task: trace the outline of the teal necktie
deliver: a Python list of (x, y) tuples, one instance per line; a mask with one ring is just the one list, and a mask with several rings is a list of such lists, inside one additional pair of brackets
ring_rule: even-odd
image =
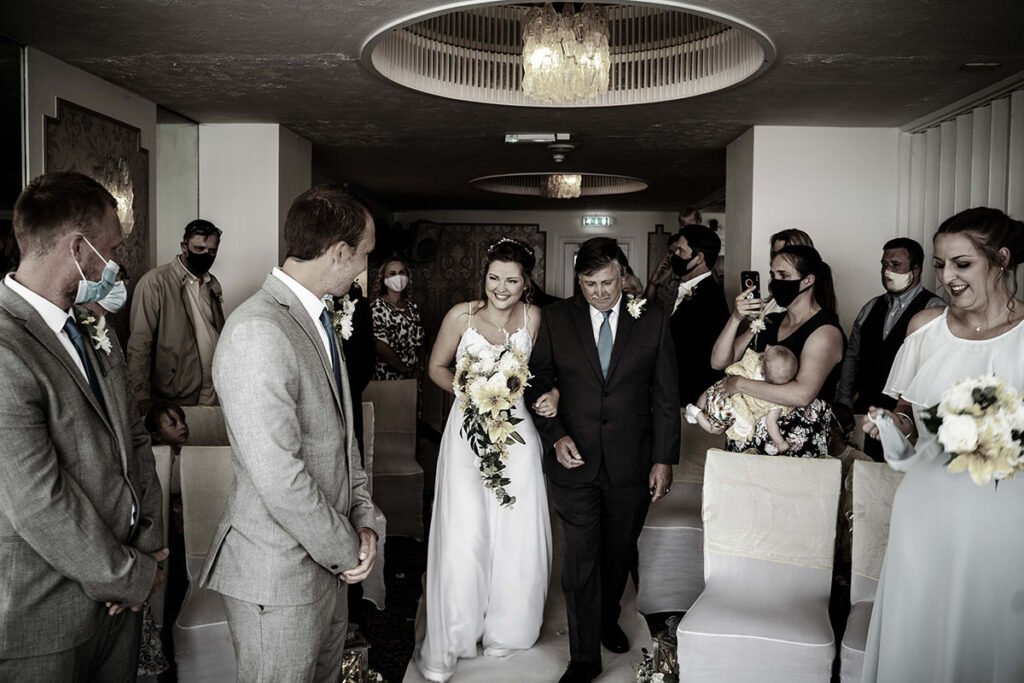
[(611, 310), (601, 312), (604, 317), (599, 331), (598, 344), (598, 353), (603, 376), (607, 378), (608, 371), (612, 352), (613, 341), (609, 318), (612, 312)]
[(327, 335), (332, 362), (332, 366), (336, 387), (340, 395), (342, 389), (342, 385), (340, 365), (340, 356), (336, 336), (329, 313), (326, 308), (321, 312), (320, 321)]

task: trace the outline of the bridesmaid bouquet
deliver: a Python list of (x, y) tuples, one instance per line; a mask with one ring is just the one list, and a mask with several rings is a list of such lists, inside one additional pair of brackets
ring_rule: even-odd
[(525, 356), (514, 346), (507, 334), (504, 344), (484, 347), (476, 351), (465, 353), (456, 364), (453, 386), (455, 396), (463, 402), (464, 416), (461, 433), (479, 459), (479, 467), (485, 487), (492, 489), (501, 506), (512, 508), (516, 498), (508, 494), (505, 488), (512, 481), (504, 474), (509, 446), (515, 443), (526, 444), (516, 430), (516, 425), (524, 419), (512, 416), (512, 409), (522, 397), (531, 376)]
[(923, 421), (926, 427), (937, 435), (939, 443), (950, 456), (946, 466), (951, 473), (968, 472), (976, 485), (986, 485), (993, 480), (1011, 479), (1019, 471), (1024, 470), (1024, 401), (1018, 391), (995, 375), (990, 374), (960, 381), (945, 391), (939, 404), (926, 410)]

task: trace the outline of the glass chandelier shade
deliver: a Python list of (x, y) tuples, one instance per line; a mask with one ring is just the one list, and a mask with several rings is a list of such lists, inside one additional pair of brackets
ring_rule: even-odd
[(582, 188), (582, 176), (579, 174), (551, 174), (546, 177), (541, 187), (541, 195), (546, 198), (561, 199), (572, 199), (580, 197)]
[(533, 8), (526, 14), (523, 23), (523, 72), (522, 86), (524, 94), (531, 99), (552, 103), (563, 103), (587, 100), (608, 91), (611, 63), (609, 41), (608, 19), (603, 10), (586, 4), (579, 13), (575, 12), (572, 3), (565, 3), (563, 13), (558, 15), (551, 4)]

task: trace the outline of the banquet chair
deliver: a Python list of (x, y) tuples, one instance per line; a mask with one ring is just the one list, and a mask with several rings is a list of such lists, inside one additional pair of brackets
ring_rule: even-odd
[(677, 632), (680, 680), (697, 683), (725, 681), (735, 683), (775, 681), (829, 683), (835, 652), (835, 640), (828, 614), (841, 470), (839, 460), (763, 456), (712, 450), (707, 453), (703, 493), (705, 589), (680, 622)]
[(417, 383), (415, 379), (402, 380), (371, 381), (363, 395), (363, 400), (373, 403), (374, 421), (373, 497), (375, 503), (387, 518), (391, 534), (408, 536), (423, 540), (423, 495), (424, 473), (416, 458)]
[(840, 651), (840, 676), (843, 683), (860, 681), (862, 671), (869, 623), (887, 544), (893, 498), (903, 475), (884, 463), (858, 461), (853, 464), (853, 537), (850, 597), (851, 607)]
[[(153, 446), (153, 451), (155, 467), (161, 490), (162, 498), (163, 544), (164, 548), (168, 546), (171, 475), (173, 457), (169, 446)], [(154, 621), (158, 626), (162, 626), (164, 619), (164, 608), (166, 589), (166, 583), (162, 583), (157, 592), (149, 597), (150, 607)]]
[(198, 586), (196, 582), (222, 515), (233, 484), (233, 473), (230, 447), (212, 447), (184, 446), (181, 455), (181, 482), (184, 525), (185, 559), (188, 587), (180, 612), (172, 630), (178, 681), (184, 683), (193, 682), (234, 680), (236, 673), (236, 660), (221, 594)]
[[(369, 575), (363, 583), (363, 598), (371, 602), (380, 610), (384, 609), (386, 596), (384, 574), (386, 534), (386, 519), (380, 508), (375, 505), (375, 524), (379, 535), (378, 540), (378, 554), (377, 559)], [(363, 429), (363, 466), (368, 478), (367, 483), (368, 490), (372, 497), (374, 437), (374, 408), (372, 402), (364, 401), (361, 405), (362, 409)]]
[(724, 436), (711, 434), (682, 420), (679, 464), (673, 468), (673, 481), (669, 493), (650, 508), (638, 541), (638, 564), (637, 609), (644, 614), (687, 611), (704, 589), (703, 562), (703, 525), (701, 519), (701, 506), (704, 463), (707, 450), (724, 446)]
[(187, 442), (188, 446), (228, 446), (229, 444), (225, 420), (220, 406), (182, 406), (189, 431), (189, 437)]

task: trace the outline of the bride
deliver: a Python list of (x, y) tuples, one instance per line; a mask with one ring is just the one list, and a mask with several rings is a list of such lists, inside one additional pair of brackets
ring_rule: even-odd
[[(502, 487), (515, 504), (503, 505), (481, 477), (479, 459), (462, 433), (464, 405), (456, 398), (440, 446), (428, 550), (426, 585), (416, 630), (422, 639), (413, 656), (425, 679), (444, 683), (453, 675), (458, 657), (476, 657), (478, 642), (482, 642), (485, 655), (498, 657), (531, 647), (538, 639), (549, 580), (551, 557), (551, 531), (541, 462), (542, 442), (520, 398), (511, 415), (523, 419), (514, 426), (523, 442), (510, 445), (502, 476), (511, 481)], [(523, 301), (535, 261), (531, 248), (504, 237), (487, 249), (481, 300), (456, 304), (444, 318), (429, 361), (429, 378), (444, 390), (453, 392), (453, 361), (500, 349), (507, 341), (528, 359), (539, 327), (541, 309)], [(538, 399), (539, 415), (555, 416), (556, 398), (547, 394)]]

